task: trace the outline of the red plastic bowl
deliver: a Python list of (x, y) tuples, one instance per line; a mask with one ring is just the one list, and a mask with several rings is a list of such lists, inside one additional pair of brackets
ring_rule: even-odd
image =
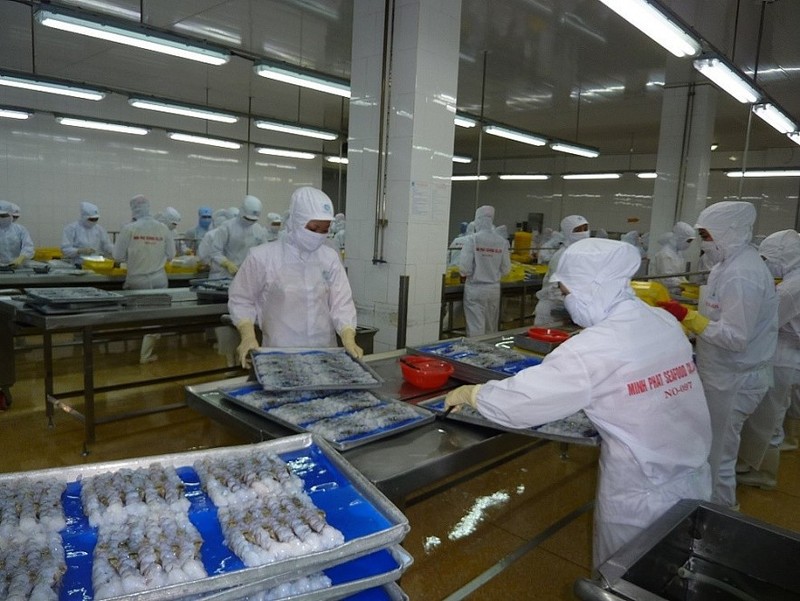
[(418, 388), (431, 389), (442, 387), (453, 373), (455, 368), (451, 364), (441, 360), (418, 356), (409, 355), (401, 358), (400, 363), (402, 374), (405, 380)]
[(571, 335), (567, 332), (559, 329), (547, 328), (533, 327), (528, 330), (528, 336), (534, 339), (550, 343), (561, 343), (567, 340)]

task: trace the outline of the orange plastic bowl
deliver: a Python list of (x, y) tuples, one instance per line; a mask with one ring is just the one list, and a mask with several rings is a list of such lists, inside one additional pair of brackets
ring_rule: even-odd
[(567, 340), (571, 336), (568, 332), (558, 329), (534, 327), (528, 329), (528, 337), (548, 343), (561, 343)]
[(432, 389), (444, 386), (447, 381), (454, 371), (454, 367), (451, 364), (441, 360), (418, 356), (409, 355), (401, 358), (400, 363), (402, 374), (405, 380), (416, 387), (424, 389)]

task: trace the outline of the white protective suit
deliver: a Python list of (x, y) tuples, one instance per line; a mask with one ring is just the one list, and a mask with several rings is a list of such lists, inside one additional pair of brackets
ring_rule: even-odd
[(228, 209), (219, 209), (213, 213), (212, 220), (212, 224), (208, 231), (198, 245), (197, 251), (197, 255), (201, 263), (208, 265), (211, 263), (211, 251), (213, 247), (213, 236), (220, 226), (228, 220), (233, 218), (230, 214)]
[(539, 248), (537, 254), (537, 264), (548, 264), (554, 255), (564, 244), (564, 237), (560, 231), (554, 233), (551, 228), (544, 228), (541, 239), (539, 242)]
[(228, 309), (235, 325), (247, 320), (257, 324), (262, 330), (262, 347), (336, 347), (336, 334), (347, 328), (356, 328), (356, 312), (348, 279), (343, 265), (336, 252), (324, 244), (325, 236), (306, 229), (306, 224), (313, 220), (333, 221), (334, 216), (330, 199), (320, 190), (309, 187), (300, 187), (291, 196), (289, 215), (286, 221), (286, 234), (274, 242), (253, 248), (236, 275), (229, 289)]
[(681, 329), (670, 315), (639, 300), (630, 287), (630, 279), (640, 264), (640, 256), (632, 246), (608, 239), (590, 239), (577, 242), (566, 249), (551, 280), (562, 283), (570, 290), (565, 299), (573, 320), (586, 328), (547, 355), (541, 365), (531, 367), (510, 378), (486, 383), (477, 392), (477, 410), (491, 421), (515, 428), (531, 427), (562, 418), (583, 409), (602, 437), (599, 477), (595, 511), (593, 565), (598, 566), (681, 498), (710, 499), (710, 471), (707, 460), (712, 435), (702, 386), (692, 359), (692, 349)]
[(268, 231), (257, 222), (261, 212), (261, 201), (253, 196), (245, 196), (238, 217), (225, 222), (214, 232), (209, 255), (210, 261), (210, 278), (219, 278), (230, 277), (234, 275), (224, 266), (226, 260), (232, 262), (236, 267), (241, 266), (251, 248), (268, 241)]
[(280, 214), (272, 212), (267, 214), (268, 223), (267, 228), (267, 241), (272, 241), (278, 238), (281, 227), (283, 220)]
[(80, 255), (79, 250), (85, 249), (90, 251), (84, 254), (101, 254), (108, 257), (113, 256), (113, 245), (105, 229), (96, 222), (99, 217), (99, 210), (97, 206), (88, 202), (80, 202), (80, 219), (67, 225), (62, 232), (61, 250), (64, 258), (75, 259)]
[(118, 235), (113, 253), (114, 261), (127, 263), (127, 275), (123, 288), (128, 289), (159, 289), (168, 287), (168, 281), (165, 269), (165, 262), (175, 257), (175, 247), (173, 238), (168, 227), (151, 216), (149, 199), (139, 195), (131, 199), (130, 204), (134, 221), (125, 225)]
[(645, 255), (645, 251), (643, 247), (640, 234), (637, 230), (631, 230), (621, 236), (620, 241), (633, 245), (640, 253), (641, 258)]
[[(741, 449), (748, 449), (747, 455), (752, 458), (764, 457), (769, 445), (776, 448), (783, 442), (783, 420), (791, 401), (791, 388), (800, 383), (800, 234), (793, 230), (784, 230), (772, 234), (764, 239), (759, 246), (759, 252), (774, 277), (784, 279), (777, 285), (778, 303), (778, 333), (777, 346), (773, 361), (774, 383), (755, 411), (747, 420), (742, 430)], [(756, 469), (761, 468), (761, 463), (750, 465)], [(777, 475), (777, 465), (772, 465), (773, 470)]]
[[(735, 468), (743, 423), (762, 400), (772, 380), (771, 362), (776, 348), (778, 300), (772, 276), (756, 250), (750, 244), (756, 211), (751, 203), (736, 201), (723, 201), (709, 206), (700, 213), (695, 227), (708, 230), (714, 240), (702, 243), (705, 254), (713, 265), (706, 285), (701, 287), (698, 312), (711, 320), (697, 337), (696, 346), (697, 363), (709, 406), (713, 436), (710, 457), (713, 482), (713, 501), (728, 507), (737, 507)], [(750, 464), (757, 463), (754, 458), (742, 457)]]
[[(673, 227), (672, 231), (660, 238), (661, 247), (655, 256), (649, 271), (651, 275), (673, 274), (686, 272), (687, 261), (685, 253), (696, 235), (694, 228), (687, 223), (678, 221)], [(664, 278), (656, 280), (664, 285), (674, 294), (680, 293), (680, 284), (687, 281), (685, 277), (678, 276), (669, 278)]]
[(6, 265), (11, 263), (18, 259), (28, 260), (32, 258), (35, 250), (31, 236), (26, 228), (14, 222), (12, 214), (14, 209), (12, 203), (0, 200), (0, 265)]
[(461, 252), (465, 243), (475, 232), (475, 222), (473, 221), (468, 223), (463, 233), (453, 239), (448, 248), (448, 266), (458, 266), (459, 264)]
[[(548, 269), (543, 279), (542, 288), (535, 294), (538, 300), (535, 309), (534, 324), (538, 326), (553, 322), (557, 318), (552, 316), (552, 310), (564, 310), (563, 296), (556, 284), (551, 282), (551, 275), (556, 271), (560, 258), (568, 247), (575, 242), (589, 237), (589, 231), (575, 232), (574, 229), (588, 223), (584, 217), (577, 215), (572, 215), (562, 218), (560, 235), (564, 242), (553, 254), (548, 263)], [(554, 233), (552, 239), (558, 235)]]
[(475, 234), (469, 237), (462, 248), (459, 259), (459, 271), (466, 280), (464, 287), (463, 304), (466, 321), (466, 336), (475, 336), (498, 331), (501, 293), (500, 279), (509, 272), (511, 267), (509, 245), (507, 240), (495, 232), (493, 226), (494, 208), (488, 205), (477, 208), (475, 216)]
[(213, 213), (211, 208), (207, 206), (203, 206), (198, 209), (198, 225), (184, 233), (184, 238), (188, 247), (197, 255), (200, 243), (205, 236), (212, 227)]

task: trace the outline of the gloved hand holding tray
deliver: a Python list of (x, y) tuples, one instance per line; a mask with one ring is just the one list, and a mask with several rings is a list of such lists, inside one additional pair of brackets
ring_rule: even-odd
[(265, 391), (327, 390), (368, 389), (380, 387), (384, 380), (363, 361), (353, 358), (342, 348), (262, 348), (251, 350), (251, 359), (256, 378)]
[(219, 390), (225, 397), (235, 403), (295, 431), (315, 433), (323, 437), (337, 450), (345, 450), (432, 422), (435, 418), (432, 414), (413, 405), (389, 398), (381, 398), (366, 390), (265, 392), (257, 383), (249, 383), (245, 385)]

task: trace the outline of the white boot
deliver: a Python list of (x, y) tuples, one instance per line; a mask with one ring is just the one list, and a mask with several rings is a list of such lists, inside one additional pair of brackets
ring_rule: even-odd
[(800, 419), (792, 418), (787, 416), (784, 421), (783, 425), (784, 435), (784, 439), (779, 448), (782, 451), (788, 451), (797, 449), (800, 438)]
[(780, 459), (780, 452), (778, 448), (770, 446), (766, 451), (759, 470), (752, 470), (746, 473), (741, 474), (737, 474), (736, 479), (738, 484), (757, 487), (763, 490), (773, 490), (777, 485), (777, 478)]
[(147, 334), (143, 336), (140, 354), (140, 364), (145, 364), (156, 361), (158, 360), (158, 356), (153, 354), (156, 343), (160, 338), (160, 334)]

